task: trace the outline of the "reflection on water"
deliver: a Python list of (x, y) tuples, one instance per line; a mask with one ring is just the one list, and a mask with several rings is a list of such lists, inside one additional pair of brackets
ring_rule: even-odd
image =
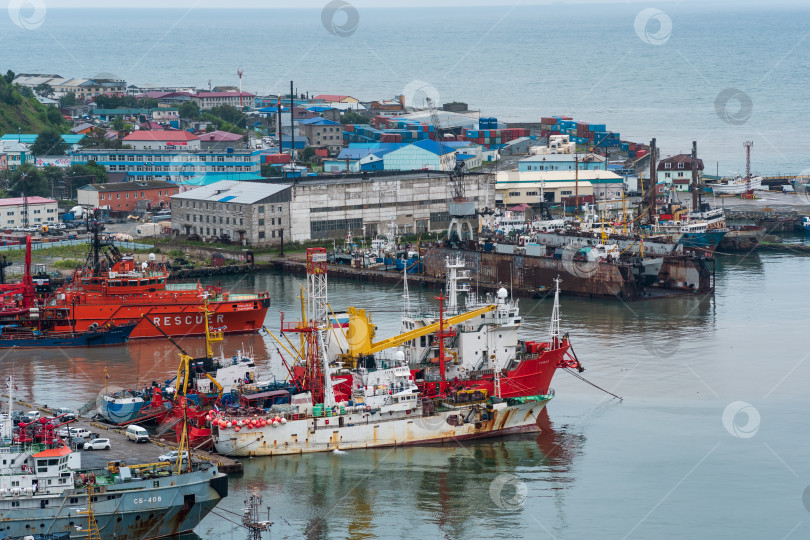
[[(284, 537), (329, 538), (436, 537), (435, 528), (450, 538), (481, 537), (480, 528), (484, 527), (500, 534), (520, 536), (519, 531), (530, 518), (532, 501), (541, 498), (552, 498), (559, 509), (559, 520), (565, 521), (564, 498), (574, 479), (572, 472), (573, 463), (583, 450), (585, 436), (570, 428), (555, 426), (544, 409), (539, 421), (542, 433), (474, 443), (276, 457), (246, 460), (243, 477), (231, 481), (231, 494), (216, 511), (226, 517), (231, 512), (240, 512), (245, 498), (254, 491), (262, 495), (264, 504), (271, 507), (270, 519), (274, 521), (273, 532)], [(526, 488), (526, 500), (519, 499), (515, 508), (499, 508), (493, 500), (492, 483), (504, 475), (514, 475)], [(196, 532), (204, 537), (238, 531), (237, 527), (211, 516)], [(379, 517), (386, 514), (400, 516), (380, 523)], [(516, 500), (513, 493), (504, 493), (505, 500)]]

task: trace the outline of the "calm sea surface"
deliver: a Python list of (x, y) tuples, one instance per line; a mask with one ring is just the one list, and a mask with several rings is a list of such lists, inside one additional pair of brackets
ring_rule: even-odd
[[(806, 538), (810, 533), (810, 515), (803, 495), (810, 482), (810, 431), (808, 425), (810, 365), (806, 334), (809, 293), (806, 284), (807, 258), (763, 254), (746, 257), (720, 257), (717, 273), (718, 291), (714, 297), (627, 304), (562, 297), (563, 323), (592, 381), (624, 397), (620, 403), (560, 371), (552, 383), (558, 395), (547, 408), (542, 434), (472, 444), (248, 460), (243, 477), (231, 480), (231, 495), (195, 530), (201, 538), (244, 538), (245, 532), (235, 524), (248, 495), (260, 492), (275, 524), (273, 538), (476, 538), (489, 537), (626, 538), (701, 537), (724, 538)], [(112, 384), (127, 386), (170, 377), (179, 358), (169, 343), (151, 339), (122, 348), (71, 352), (10, 353), (1, 359), (0, 376), (14, 372), (22, 396), (42, 403), (79, 406), (101, 391), (103, 368), (109, 368)], [(353, 305), (372, 309), (381, 337), (398, 332), (399, 287), (330, 280), (330, 301), (334, 307)], [(270, 290), (274, 300), (266, 322), (271, 329), (279, 329), (279, 312), (296, 313), (301, 278), (263, 272), (222, 283), (236, 290)], [(223, 346), (226, 355), (238, 348), (252, 347), (264, 372), (282, 373), (273, 345), (266, 336), (228, 337)], [(522, 299), (523, 337), (546, 335), (551, 301)], [(416, 288), (419, 303), (432, 304), (434, 292)], [(202, 351), (202, 339), (182, 340), (191, 353)]]
[(388, 99), (402, 93), (422, 104), (426, 95), (440, 102), (463, 100), (486, 116), (539, 122), (541, 116), (567, 114), (579, 120), (603, 123), (626, 139), (645, 142), (655, 136), (666, 154), (689, 152), (695, 139), (709, 172), (745, 171), (743, 140), (754, 140), (752, 167), (758, 173), (798, 172), (810, 166), (806, 144), (810, 113), (807, 103), (810, 80), (810, 7), (777, 8), (766, 1), (755, 7), (713, 3), (662, 3), (658, 13), (644, 4), (521, 6), (510, 1), (496, 7), (393, 9), (351, 8), (326, 18), (333, 33), (327, 32), (320, 9), (209, 10), (192, 7), (183, 10), (111, 9), (64, 10), (54, 3), (37, 0), (7, 16), (0, 12), (0, 68), (29, 73), (55, 73), (69, 78), (111, 74), (136, 84), (197, 85), (238, 85), (237, 68), (244, 68), (244, 88), (259, 94), (288, 91), (291, 78), (300, 92), (349, 94), (362, 99)]

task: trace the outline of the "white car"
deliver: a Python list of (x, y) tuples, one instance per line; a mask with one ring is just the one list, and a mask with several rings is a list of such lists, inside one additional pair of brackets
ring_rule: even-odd
[(83, 448), (85, 450), (110, 450), (111, 446), (110, 444), (110, 440), (105, 438), (98, 438), (88, 442), (84, 443)]
[[(158, 457), (158, 461), (167, 461), (172, 463), (176, 462), (180, 454), (178, 450), (174, 450), (169, 452)], [(188, 460), (189, 456), (188, 451), (183, 451), (183, 460)]]
[(61, 429), (58, 433), (59, 437), (65, 438), (70, 437), (80, 437), (85, 439), (90, 437), (90, 433), (87, 429), (81, 428), (68, 428), (66, 427)]

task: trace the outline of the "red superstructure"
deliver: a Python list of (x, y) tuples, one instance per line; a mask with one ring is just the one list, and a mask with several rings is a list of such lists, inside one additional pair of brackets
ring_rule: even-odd
[[(121, 324), (127, 321), (140, 320), (129, 339), (163, 337), (153, 325), (160, 326), (169, 336), (205, 336), (205, 316), (202, 309), (206, 301), (211, 318), (210, 322), (227, 334), (254, 333), (262, 327), (270, 300), (268, 292), (235, 294), (224, 292), (218, 287), (203, 287), (199, 282), (188, 284), (167, 284), (169, 273), (165, 267), (153, 261), (143, 263), (139, 270), (131, 257), (124, 257), (111, 245), (105, 261), (101, 261), (99, 233), (103, 228), (96, 220), (87, 225), (94, 235), (92, 248), (93, 266), (75, 272), (71, 283), (57, 290), (53, 300), (42, 309), (42, 317), (54, 321), (54, 330), (86, 331), (93, 324), (103, 325), (108, 323)], [(146, 321), (142, 317), (148, 317), (154, 325)]]

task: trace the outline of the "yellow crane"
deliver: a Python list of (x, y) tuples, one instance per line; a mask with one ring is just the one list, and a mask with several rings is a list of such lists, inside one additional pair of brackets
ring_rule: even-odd
[[(440, 326), (438, 322), (376, 342), (372, 342), (377, 327), (371, 323), (364, 310), (351, 307), (347, 310), (349, 314), (349, 327), (346, 334), (348, 345), (348, 356), (355, 357), (362, 355), (370, 355), (383, 350), (401, 345), (409, 341), (438, 331)], [(443, 323), (445, 327), (454, 326), (492, 311), (498, 307), (495, 303), (484, 307), (455, 316), (446, 318)]]

